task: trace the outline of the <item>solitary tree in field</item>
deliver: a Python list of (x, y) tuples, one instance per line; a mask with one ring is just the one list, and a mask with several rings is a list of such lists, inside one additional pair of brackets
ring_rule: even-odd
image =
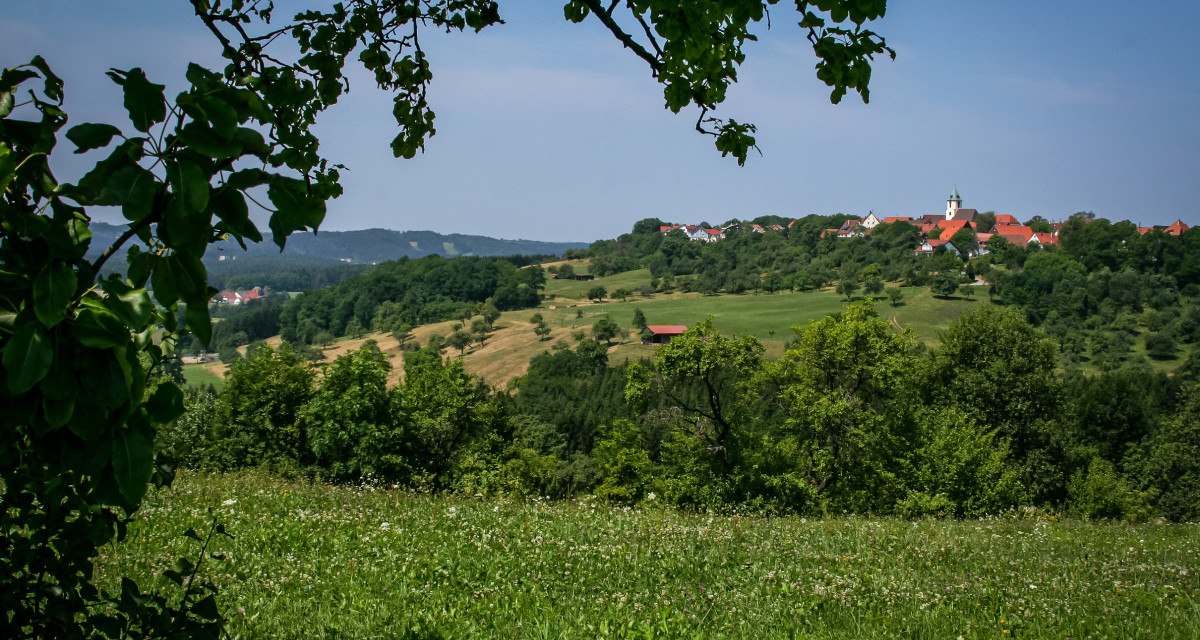
[(904, 293), (902, 289), (898, 287), (893, 288), (888, 288), (886, 291), (889, 301), (892, 307), (898, 307), (904, 297)]
[(959, 284), (957, 275), (952, 273), (942, 273), (935, 277), (932, 281), (930, 286), (933, 293), (938, 296), (947, 298), (954, 295), (958, 290)]
[(838, 281), (836, 288), (836, 292), (840, 294), (845, 295), (847, 300), (852, 299), (853, 294), (858, 290), (859, 284), (856, 278), (850, 277), (844, 277)]
[(607, 317), (603, 317), (593, 324), (592, 331), (592, 335), (596, 340), (605, 342), (607, 345), (619, 337), (623, 337), (626, 332), (617, 324)]
[(494, 305), (490, 304), (485, 305), (481, 313), (489, 331), (494, 327), (494, 322), (500, 318), (501, 313)]
[(474, 340), (471, 335), (463, 331), (459, 330), (452, 333), (446, 341), (446, 344), (453, 348), (458, 349), (461, 355), (465, 354), (465, 349), (469, 347), (473, 342)]
[(589, 289), (586, 295), (589, 300), (593, 300), (600, 303), (608, 294), (607, 290), (605, 287), (597, 285)]
[(638, 331), (645, 329), (647, 325), (647, 321), (645, 316), (641, 309), (635, 309), (633, 317), (633, 325)]

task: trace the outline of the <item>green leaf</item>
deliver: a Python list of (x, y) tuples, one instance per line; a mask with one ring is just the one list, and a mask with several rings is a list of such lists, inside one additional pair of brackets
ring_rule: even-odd
[(138, 221), (149, 215), (159, 188), (159, 183), (154, 174), (135, 164), (129, 164), (115, 171), (103, 186), (98, 200), (100, 204), (120, 205), (125, 219), (132, 221)]
[(19, 162), (17, 156), (13, 153), (5, 146), (0, 146), (0, 195), (7, 191), (9, 185), (16, 174), (16, 169)]
[(145, 407), (151, 420), (156, 423), (163, 424), (174, 421), (184, 413), (184, 397), (178, 386), (168, 381), (159, 386), (146, 402)]
[(237, 171), (230, 174), (225, 181), (225, 186), (238, 190), (243, 190), (267, 184), (271, 177), (271, 175), (260, 169), (254, 168), (250, 168)]
[(147, 258), (146, 262), (153, 262), (151, 275), (152, 289), (156, 300), (164, 307), (169, 307), (177, 302), (181, 296), (176, 284), (175, 263), (170, 256), (157, 259)]
[(56, 325), (66, 317), (68, 307), (76, 292), (77, 278), (73, 269), (65, 263), (55, 262), (42, 269), (34, 281), (34, 310), (40, 322), (48, 328)]
[(136, 164), (144, 155), (145, 151), (142, 145), (147, 141), (143, 138), (132, 138), (124, 141), (115, 147), (107, 158), (99, 162), (74, 185), (64, 184), (60, 192), (82, 204), (117, 205), (122, 204), (120, 187), (125, 181), (124, 179), (114, 188), (108, 184), (126, 168), (138, 168)]
[(176, 196), (182, 199), (189, 209), (194, 212), (204, 211), (209, 203), (210, 194), (209, 175), (195, 163), (185, 160), (181, 160), (168, 167), (168, 179)]
[[(133, 286), (118, 275), (114, 274), (101, 282), (104, 293), (103, 304), (106, 308), (116, 314), (131, 332), (136, 333), (143, 331), (153, 319), (154, 305), (149, 296), (148, 291), (144, 288)], [(136, 261), (139, 254), (135, 253), (132, 257)]]
[(185, 316), (188, 328), (196, 337), (201, 343), (206, 345), (211, 342), (212, 328), (211, 319), (208, 312), (208, 306), (206, 302), (201, 304), (195, 304), (189, 303), (185, 311)]
[(99, 301), (91, 300), (86, 300), (80, 305), (72, 326), (72, 335), (79, 342), (88, 347), (101, 349), (124, 346), (130, 342), (130, 331), (117, 315), (103, 306)]
[(77, 146), (76, 153), (83, 153), (89, 150), (105, 147), (110, 143), (113, 137), (120, 135), (120, 131), (117, 127), (108, 124), (86, 123), (70, 128), (65, 136)]
[(149, 82), (143, 70), (139, 68), (134, 68), (122, 74), (118, 71), (114, 72), (120, 76), (124, 91), (124, 105), (129, 114), (130, 120), (138, 131), (147, 132), (153, 125), (162, 121), (166, 118), (166, 101), (164, 96), (165, 86)]
[(6, 118), (12, 111), (14, 107), (14, 98), (13, 91), (9, 90), (4, 91), (0, 91), (0, 118)]
[(63, 81), (51, 71), (49, 66), (41, 56), (37, 55), (32, 58), (30, 64), (42, 73), (45, 81), (43, 90), (47, 97), (53, 100), (57, 101), (62, 99)]
[(180, 130), (179, 140), (193, 150), (215, 159), (223, 159), (234, 158), (242, 154), (241, 145), (225, 136), (220, 134), (205, 123), (194, 121), (189, 123)]
[(195, 603), (192, 608), (193, 613), (203, 619), (208, 620), (217, 620), (221, 617), (213, 593)]
[(82, 354), (78, 362), (79, 369), (88, 371), (88, 375), (81, 380), (85, 388), (80, 397), (108, 409), (119, 409), (128, 405), (131, 399), (130, 388), (133, 382), (128, 365), (124, 360), (124, 349), (91, 349)]
[(276, 176), (271, 181), (268, 191), (268, 196), (277, 209), (270, 218), (269, 225), (274, 234), (274, 240), (282, 251), (288, 235), (293, 232), (310, 228), (316, 229), (325, 216), (325, 201), (318, 197), (310, 195), (304, 182), (296, 179)]
[(569, 21), (573, 23), (580, 23), (586, 18), (590, 11), (587, 5), (583, 2), (579, 0), (570, 0), (564, 7), (564, 17)]
[(183, 586), (184, 578), (181, 573), (173, 569), (169, 569), (162, 572), (161, 575), (178, 585)]
[(58, 400), (53, 400), (44, 396), (42, 400), (43, 411), (46, 421), (51, 427), (59, 428), (67, 424), (70, 420), (74, 412), (75, 404), (74, 396)]
[(197, 102), (204, 112), (212, 126), (221, 136), (227, 137), (233, 134), (239, 123), (238, 113), (226, 100), (227, 96), (222, 92), (217, 94), (202, 94), (197, 97)]
[(186, 204), (183, 198), (177, 196), (171, 199), (168, 204), (160, 228), (160, 239), (168, 246), (178, 249), (190, 247), (195, 250), (201, 249), (210, 238), (212, 229), (211, 222), (211, 215), (205, 212), (193, 210)]
[(153, 450), (150, 441), (135, 429), (121, 429), (113, 442), (113, 454), (112, 459), (113, 469), (121, 494), (129, 504), (138, 504), (145, 493), (153, 468)]
[(69, 419), (68, 426), (71, 432), (86, 442), (94, 441), (102, 435), (109, 426), (108, 417), (108, 412), (97, 402), (85, 395), (78, 395), (75, 401), (75, 407), (72, 415)]
[(221, 219), (224, 230), (234, 234), (240, 238), (248, 238), (255, 242), (261, 242), (262, 238), (261, 234), (250, 218), (247, 204), (243, 195), (238, 191), (228, 188), (223, 188), (214, 194), (212, 201), (212, 207), (217, 216)]
[(26, 322), (16, 330), (4, 348), (2, 362), (6, 374), (9, 391), (15, 395), (26, 392), (44, 377), (50, 369), (53, 359), (53, 348), (49, 339), (38, 324), (31, 322)]
[(51, 400), (65, 400), (77, 394), (77, 386), (74, 371), (74, 363), (60, 353), (60, 357), (53, 362), (49, 371), (40, 382), (39, 388), (44, 398)]

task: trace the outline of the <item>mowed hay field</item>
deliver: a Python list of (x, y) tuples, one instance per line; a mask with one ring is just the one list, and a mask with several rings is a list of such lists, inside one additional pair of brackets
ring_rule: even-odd
[(286, 482), (256, 473), (209, 475), (182, 473), (171, 490), (152, 491), (124, 543), (107, 548), (96, 564), (101, 581), (112, 588), (121, 574), (133, 576), (143, 587), (168, 588), (167, 580), (155, 577), (181, 555), (194, 554), (199, 546), (180, 535), (191, 526), (203, 532), (212, 511), (235, 538), (215, 538), (210, 551), (228, 554), (227, 561), (207, 560), (201, 574), (221, 587), (220, 602), (233, 637), (290, 638), (748, 638), (1195, 638), (1200, 625), (1200, 526), (1099, 524), (1018, 516), (972, 521), (909, 521), (871, 518), (812, 519), (701, 515), (655, 509), (621, 510), (585, 501), (559, 503), (419, 496), (404, 492)]

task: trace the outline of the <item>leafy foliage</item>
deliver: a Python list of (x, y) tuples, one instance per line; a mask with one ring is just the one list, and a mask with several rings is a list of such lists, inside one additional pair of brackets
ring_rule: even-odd
[(317, 464), (326, 469), (332, 479), (344, 481), (375, 477), (396, 477), (403, 465), (399, 457), (404, 453), (397, 446), (401, 441), (396, 422), (391, 414), (393, 400), (386, 387), (387, 377), (390, 367), (385, 356), (371, 340), (357, 351), (341, 356), (326, 368), (319, 390), (304, 405), (299, 417), (300, 430), (306, 434)]
[(774, 397), (780, 413), (782, 449), (789, 457), (788, 463), (818, 496), (833, 495), (836, 506), (858, 510), (879, 509), (878, 499), (885, 499), (890, 484), (903, 460), (894, 454), (912, 439), (902, 415), (913, 402), (909, 391), (917, 363), (910, 352), (913, 341), (912, 335), (897, 335), (866, 301), (849, 305), (845, 312), (797, 329), (796, 345), (767, 367), (760, 383)]
[[(725, 100), (729, 86), (736, 82), (738, 68), (744, 61), (743, 45), (757, 39), (751, 31), (752, 26), (768, 19), (768, 8), (779, 0), (730, 0), (712, 3), (683, 5), (665, 1), (614, 3), (607, 7), (598, 0), (569, 0), (564, 9), (567, 19), (575, 23), (594, 17), (628, 49), (648, 64), (654, 77), (664, 85), (665, 107), (677, 113), (691, 104), (700, 109), (697, 130), (713, 136), (721, 155), (731, 154), (743, 165), (750, 149), (755, 147), (755, 125), (731, 119), (725, 120), (707, 115)], [(800, 28), (805, 32), (817, 58), (816, 77), (832, 88), (830, 99), (836, 105), (849, 89), (858, 92), (864, 101), (869, 102), (870, 61), (877, 55), (896, 55), (881, 37), (861, 25), (884, 16), (886, 0), (869, 0), (862, 2), (800, 0), (795, 5)]]

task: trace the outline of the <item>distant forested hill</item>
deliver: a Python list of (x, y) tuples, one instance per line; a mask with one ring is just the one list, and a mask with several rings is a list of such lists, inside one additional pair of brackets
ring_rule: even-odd
[[(288, 239), (286, 253), (294, 257), (303, 256), (324, 260), (368, 264), (407, 257), (414, 258), (435, 255), (450, 257), (463, 255), (486, 256), (534, 255), (560, 255), (570, 249), (584, 249), (588, 243), (558, 242), (546, 242), (530, 240), (507, 240), (482, 236), (455, 234), (441, 234), (430, 231), (398, 231), (382, 229), (368, 229), (352, 231), (322, 231), (316, 234), (295, 234)], [(207, 259), (216, 260), (218, 256), (273, 256), (279, 254), (278, 248), (267, 238), (263, 243), (248, 246), (247, 252), (233, 242), (216, 243), (208, 253)], [(90, 254), (97, 255), (116, 238), (125, 228), (100, 222), (93, 222), (90, 227), (94, 235)]]
[[(510, 240), (462, 234), (441, 234), (430, 231), (398, 231), (381, 229), (350, 231), (323, 231), (316, 234), (296, 234), (289, 237), (285, 252), (281, 253), (268, 236), (262, 243), (243, 249), (234, 242), (214, 243), (205, 258), (212, 284), (219, 288), (236, 288), (263, 284), (285, 290), (302, 290), (335, 284), (348, 276), (361, 270), (361, 266), (407, 257), (416, 258), (432, 255), (447, 257), (467, 256), (561, 255), (569, 249), (586, 249), (587, 243)], [(93, 221), (91, 228), (93, 236), (88, 256), (94, 259), (121, 234), (123, 227)], [(108, 269), (124, 269), (120, 255), (108, 263)]]

